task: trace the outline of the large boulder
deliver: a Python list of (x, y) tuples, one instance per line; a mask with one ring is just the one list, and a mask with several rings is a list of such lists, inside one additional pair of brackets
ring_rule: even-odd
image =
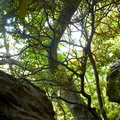
[(107, 76), (107, 83), (108, 81), (107, 86), (107, 95), (109, 99), (109, 101), (114, 102), (120, 103), (120, 57), (110, 68), (110, 70)]
[(50, 101), (42, 90), (38, 87), (28, 81), (29, 80), (23, 79), (18, 79), (0, 70), (0, 120), (55, 120), (54, 115), (54, 113), (52, 105)]

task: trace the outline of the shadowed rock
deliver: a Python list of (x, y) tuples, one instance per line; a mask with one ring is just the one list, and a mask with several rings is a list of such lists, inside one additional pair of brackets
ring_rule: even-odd
[(107, 95), (109, 99), (109, 101), (114, 102), (120, 103), (120, 59), (118, 59), (110, 68), (109, 74), (107, 76), (107, 82), (108, 80), (107, 87)]
[(38, 89), (40, 88), (31, 83), (27, 80), (23, 79), (17, 79), (10, 75), (0, 70), (0, 120), (55, 120), (54, 117), (54, 113), (52, 105), (50, 101), (42, 90)]

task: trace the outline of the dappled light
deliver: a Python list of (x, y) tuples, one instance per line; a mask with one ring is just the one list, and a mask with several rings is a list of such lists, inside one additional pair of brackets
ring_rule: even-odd
[[(114, 83), (116, 84), (114, 79), (110, 85), (106, 79), (106, 76), (109, 76), (110, 66), (119, 58), (120, 52), (120, 0), (51, 0), (1, 0), (0, 3), (0, 68), (13, 76), (18, 79), (22, 79), (29, 80), (33, 84), (41, 89), (46, 92), (46, 95), (51, 102), (53, 106), (55, 113), (55, 119), (58, 120), (115, 120), (119, 119), (119, 106), (117, 103), (109, 102), (110, 98), (114, 98), (109, 91)], [(117, 93), (119, 93), (119, 90), (114, 89)], [(119, 71), (116, 76), (119, 76)], [(18, 91), (17, 95), (21, 94)], [(109, 99), (107, 96), (109, 93)], [(120, 87), (118, 84), (118, 88)], [(118, 98), (118, 102), (120, 99)], [(29, 103), (25, 103), (26, 105)]]

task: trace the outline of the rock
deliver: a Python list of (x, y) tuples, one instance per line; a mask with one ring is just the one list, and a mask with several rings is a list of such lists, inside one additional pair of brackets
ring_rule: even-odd
[(38, 87), (28, 81), (29, 80), (23, 79), (18, 79), (0, 70), (0, 120), (55, 120), (54, 115), (54, 113), (52, 105), (50, 101), (42, 90)]
[(108, 81), (107, 86), (107, 95), (109, 99), (109, 101), (114, 102), (120, 103), (120, 59), (118, 59), (110, 68), (110, 70), (107, 76), (107, 83)]

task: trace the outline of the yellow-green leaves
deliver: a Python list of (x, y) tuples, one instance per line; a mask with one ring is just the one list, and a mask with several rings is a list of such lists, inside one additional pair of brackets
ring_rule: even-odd
[(19, 12), (18, 16), (21, 21), (23, 18), (24, 18), (27, 11), (28, 5), (29, 0), (20, 0), (19, 5)]

